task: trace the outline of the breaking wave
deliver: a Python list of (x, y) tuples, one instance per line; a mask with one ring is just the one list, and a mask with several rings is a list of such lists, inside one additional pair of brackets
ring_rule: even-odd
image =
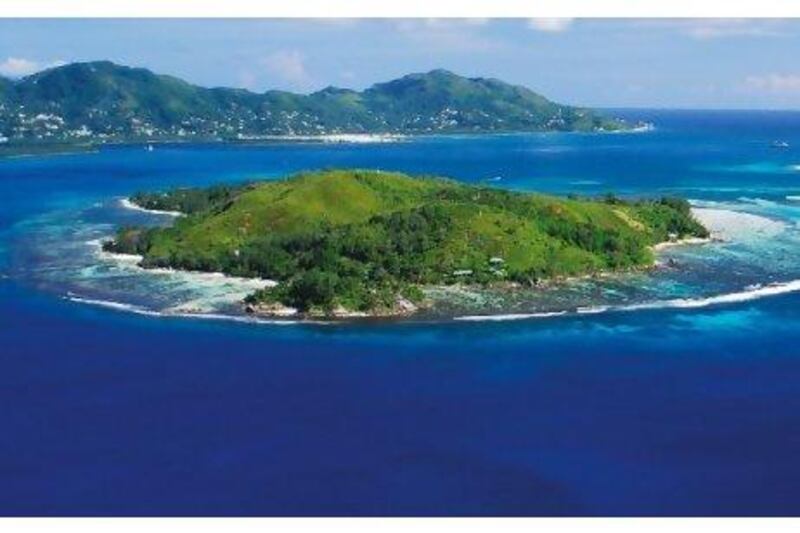
[(543, 312), (493, 315), (470, 315), (454, 317), (455, 320), (464, 321), (500, 321), (519, 320), (574, 315), (597, 314), (609, 312), (628, 312), (640, 310), (652, 310), (673, 308), (680, 309), (693, 309), (719, 305), (733, 304), (800, 291), (800, 279), (785, 282), (773, 283), (766, 285), (751, 285), (740, 291), (700, 298), (686, 298), (659, 300), (626, 305), (608, 306), (579, 307), (572, 311)]
[(568, 311), (558, 311), (556, 312), (544, 312), (530, 313), (508, 314), (482, 315), (467, 315), (454, 317), (454, 320), (463, 321), (499, 321), (522, 320), (534, 318), (546, 318), (566, 315)]
[(151, 214), (162, 215), (176, 217), (184, 216), (184, 213), (177, 211), (169, 211), (148, 209), (140, 206), (134, 203), (128, 198), (121, 198), (119, 202), (122, 207), (131, 210), (143, 212)]
[[(142, 306), (109, 300), (94, 299), (81, 297), (73, 294), (69, 294), (64, 298), (72, 302), (100, 307), (147, 316), (156, 317), (167, 317), (188, 318), (212, 320), (222, 320), (246, 323), (278, 325), (290, 325), (302, 323), (311, 323), (311, 321), (287, 320), (277, 319), (267, 319), (251, 316), (215, 313), (202, 313), (159, 311), (146, 308)], [(316, 321), (312, 323), (324, 324), (326, 322)]]

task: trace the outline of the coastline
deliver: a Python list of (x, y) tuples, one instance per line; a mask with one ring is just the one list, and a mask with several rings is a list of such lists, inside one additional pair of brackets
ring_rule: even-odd
[[(184, 270), (168, 268), (145, 268), (139, 265), (143, 258), (141, 255), (110, 252), (102, 249), (103, 243), (108, 237), (89, 240), (85, 243), (94, 249), (95, 256), (101, 261), (123, 271), (127, 271), (142, 275), (161, 277), (167, 284), (183, 286), (182, 292), (189, 296), (160, 309), (146, 309), (147, 314), (166, 316), (189, 316), (208, 317), (215, 315), (244, 318), (244, 314), (228, 313), (222, 309), (239, 308), (244, 297), (256, 290), (260, 290), (277, 285), (276, 281), (260, 278), (248, 278), (231, 276), (218, 272), (208, 272)], [(119, 309), (125, 309), (132, 306), (126, 303), (110, 301), (107, 306)]]
[(91, 246), (96, 246), (99, 248), (98, 255), (101, 259), (135, 267), (144, 272), (158, 274), (180, 274), (189, 275), (208, 280), (221, 280), (238, 283), (258, 285), (260, 288), (277, 286), (277, 281), (261, 278), (254, 278), (231, 276), (221, 272), (210, 272), (178, 269), (162, 267), (152, 268), (146, 268), (139, 265), (143, 258), (141, 255), (110, 252), (102, 250), (102, 242), (107, 239), (95, 239), (87, 242)]
[(647, 301), (639, 303), (606, 306), (578, 307), (572, 310), (531, 312), (527, 313), (492, 314), (480, 315), (464, 315), (452, 317), (453, 321), (507, 321), (543, 318), (578, 316), (590, 314), (598, 314), (610, 312), (628, 312), (667, 309), (698, 309), (713, 306), (740, 303), (778, 295), (800, 292), (800, 278), (783, 282), (775, 282), (764, 285), (757, 284), (745, 287), (741, 290), (714, 295), (694, 298), (679, 298)]
[[(358, 322), (362, 320), (401, 319), (416, 316), (419, 311), (429, 308), (432, 302), (428, 294), (419, 306), (406, 301), (394, 308), (377, 310), (373, 312), (351, 311), (340, 306), (328, 313), (318, 311), (304, 312), (279, 304), (247, 304), (238, 299), (235, 303), (242, 313), (224, 313), (193, 306), (193, 302), (184, 302), (160, 311), (148, 310), (141, 313), (162, 316), (209, 318), (227, 318), (258, 323), (294, 323), (298, 324)], [(589, 305), (566, 309), (549, 310), (545, 309), (528, 312), (480, 314), (454, 314), (448, 318), (453, 321), (499, 321), (532, 319), (669, 308), (693, 309), (714, 305), (728, 304), (792, 292), (800, 292), (800, 279), (762, 284), (756, 283), (733, 292), (687, 298), (655, 300), (621, 305)], [(724, 243), (784, 230), (784, 223), (766, 217), (724, 208), (693, 207), (692, 211), (711, 233), (710, 238), (689, 238), (659, 243), (650, 247), (656, 254), (676, 247)], [(277, 282), (271, 280), (232, 277), (220, 272), (197, 272), (166, 268), (143, 268), (137, 264), (143, 259), (138, 255), (106, 252), (100, 249), (99, 254), (103, 259), (154, 274), (191, 276), (211, 283), (238, 282), (255, 287), (276, 286)], [(563, 284), (582, 280), (607, 278), (635, 271), (646, 271), (663, 266), (657, 256), (654, 264), (639, 268), (620, 271), (606, 271), (542, 280), (530, 289), (517, 285), (497, 288), (501, 290), (547, 290)], [(466, 285), (446, 285), (422, 288), (443, 291), (481, 291), (485, 287)], [(124, 206), (134, 209), (163, 215), (176, 213), (147, 210), (128, 201)], [(126, 311), (126, 304), (115, 303), (112, 308)], [(100, 248), (103, 238), (86, 243)], [(441, 322), (442, 316), (434, 316), (432, 320)], [(81, 302), (81, 297), (69, 299)]]
[(177, 211), (169, 211), (148, 209), (140, 206), (132, 201), (129, 197), (124, 197), (119, 200), (120, 205), (124, 208), (136, 211), (143, 212), (151, 214), (162, 215), (174, 217), (178, 217), (185, 216), (185, 214), (181, 212)]
[(787, 226), (784, 222), (763, 216), (731, 209), (716, 207), (692, 207), (692, 215), (710, 231), (712, 240), (727, 242), (734, 241), (747, 241), (774, 237), (785, 230)]
[[(302, 312), (298, 309), (275, 302), (248, 303), (242, 299), (238, 304), (245, 315), (270, 319), (295, 318), (302, 322), (323, 319), (338, 321), (357, 319), (401, 318), (413, 316), (423, 309), (433, 307), (429, 297), (417, 304), (399, 296), (393, 306), (369, 311), (360, 311), (348, 309), (340, 305), (330, 311), (312, 310)], [(540, 280), (532, 287), (524, 287), (518, 283), (501, 282), (492, 288), (501, 292), (523, 290), (543, 290), (576, 281), (607, 278), (626, 273), (638, 271), (646, 271), (663, 266), (656, 258), (652, 264), (620, 270), (591, 272), (573, 276), (560, 276)], [(254, 281), (262, 284), (261, 288), (277, 286), (278, 282), (253, 278), (236, 278), (220, 272), (202, 272), (168, 268), (146, 268), (139, 266), (142, 256), (131, 254), (123, 254), (101, 251), (106, 258), (130, 264), (146, 272), (169, 274), (182, 274), (237, 281)], [(656, 253), (664, 249), (675, 246), (705, 244), (719, 239), (690, 237), (683, 239), (658, 243), (650, 247)], [(162, 211), (143, 208), (127, 198), (122, 198), (119, 203), (125, 208), (152, 214), (176, 217), (185, 215), (175, 211)], [(437, 290), (441, 292), (464, 290), (492, 290), (482, 286), (477, 286), (457, 284), (440, 286), (419, 287), (421, 291)], [(181, 313), (204, 314), (203, 310), (185, 303), (172, 307)], [(547, 316), (563, 313), (546, 312)]]
[[(500, 292), (523, 290), (545, 290), (572, 282), (608, 278), (633, 272), (645, 272), (665, 266), (658, 258), (659, 253), (676, 247), (728, 242), (756, 235), (774, 234), (784, 229), (783, 223), (766, 217), (724, 208), (692, 207), (692, 213), (712, 234), (707, 238), (692, 237), (661, 242), (650, 247), (655, 255), (653, 264), (630, 269), (593, 272), (580, 275), (555, 277), (541, 280), (531, 287), (508, 283), (495, 285), (493, 289)], [(302, 323), (323, 320), (338, 322), (362, 319), (405, 318), (417, 315), (419, 311), (434, 307), (436, 298), (429, 296), (428, 291), (438, 291), (444, 293), (451, 291), (483, 291), (487, 287), (458, 284), (432, 287), (419, 287), (427, 295), (419, 305), (400, 298), (393, 307), (368, 311), (355, 311), (339, 306), (330, 311), (314, 310), (305, 312), (277, 303), (249, 303), (239, 300), (237, 304), (243, 315), (256, 319), (291, 319)], [(532, 317), (559, 316), (565, 314), (593, 314), (611, 310), (653, 309), (664, 306), (687, 307), (697, 307), (705, 305), (704, 301), (725, 303), (731, 297), (724, 294), (697, 299), (669, 300), (645, 302), (623, 306), (586, 306), (567, 311), (559, 310), (545, 310), (529, 313), (504, 314), (476, 315), (472, 318), (460, 318), (456, 313), (450, 318), (456, 320), (489, 320), (518, 319)], [(203, 278), (207, 280), (226, 280), (248, 284), (257, 284), (261, 288), (278, 285), (276, 281), (231, 277), (219, 272), (196, 272), (167, 268), (144, 268), (137, 265), (143, 257), (135, 255), (100, 252), (106, 255), (106, 259), (128, 264), (138, 269), (156, 274), (181, 274)], [(166, 314), (203, 316), (209, 314), (207, 309), (193, 306), (191, 301), (170, 307)], [(788, 289), (779, 284), (774, 289), (771, 284), (757, 287), (755, 294), (751, 294), (753, 287), (745, 287), (743, 297), (781, 293)], [(149, 210), (136, 205), (128, 197), (120, 200), (122, 207), (159, 215), (182, 216), (176, 212)], [(788, 290), (796, 290), (796, 282), (790, 282)]]
[[(323, 318), (336, 321), (346, 321), (350, 319), (360, 319), (403, 318), (415, 315), (420, 311), (431, 306), (430, 298), (426, 298), (419, 306), (404, 299), (399, 298), (394, 307), (367, 312), (348, 310), (340, 305), (329, 313), (315, 312), (301, 312), (294, 308), (277, 303), (242, 304), (246, 313), (255, 317), (276, 318), (296, 317), (301, 322)], [(500, 291), (529, 290), (544, 290), (572, 282), (608, 278), (632, 272), (646, 272), (663, 266), (656, 256), (652, 264), (620, 270), (594, 272), (572, 276), (561, 276), (540, 280), (533, 287), (524, 287), (517, 283), (501, 283), (493, 288)], [(515, 320), (529, 318), (551, 317), (571, 314), (567, 311), (544, 311), (533, 313), (484, 315), (478, 315), (461, 317), (453, 316), (452, 320)], [(649, 248), (655, 253), (674, 247), (711, 244), (726, 241), (713, 235), (715, 228), (708, 228), (712, 236), (707, 238), (691, 237), (658, 243)], [(430, 291), (448, 292), (453, 291), (470, 291), (479, 292), (488, 288), (482, 286), (462, 284), (419, 287), (423, 292)], [(575, 308), (574, 313), (580, 315), (601, 313), (614, 308), (610, 306), (587, 306)]]
[(251, 143), (276, 141), (281, 142), (311, 142), (341, 144), (362, 144), (398, 142), (408, 138), (409, 134), (389, 133), (336, 133), (334, 134), (306, 135), (244, 135), (227, 142), (236, 143)]
[(302, 312), (295, 308), (287, 306), (277, 302), (252, 304), (248, 303), (243, 304), (246, 314), (258, 317), (276, 318), (295, 317), (302, 321), (316, 320), (320, 319), (333, 320), (368, 319), (383, 319), (409, 317), (426, 307), (425, 303), (416, 304), (405, 298), (398, 297), (391, 308), (385, 308), (369, 311), (356, 311), (348, 309), (340, 305), (327, 312), (320, 310), (314, 310)]
[(594, 134), (598, 135), (653, 132), (656, 128), (653, 124), (644, 124), (615, 129), (569, 130), (543, 129), (539, 130), (501, 130), (475, 131), (471, 130), (418, 132), (399, 132), (304, 134), (248, 135), (237, 138), (203, 137), (190, 138), (180, 137), (121, 139), (103, 139), (82, 144), (55, 144), (51, 147), (46, 145), (31, 145), (7, 146), (0, 148), (0, 160), (29, 157), (71, 155), (90, 153), (99, 153), (103, 147), (114, 147), (129, 148), (175, 144), (181, 145), (200, 144), (241, 145), (268, 143), (286, 143), (284, 142), (335, 144), (377, 144), (409, 141), (418, 137), (469, 137), (477, 135), (486, 136), (499, 136), (533, 134)]
[(673, 247), (693, 245), (700, 245), (715, 242), (722, 242), (721, 239), (693, 237), (666, 241), (651, 246), (651, 250), (655, 252), (661, 251)]
[[(315, 311), (303, 312), (276, 302), (252, 304), (243, 303), (245, 312), (254, 316), (270, 318), (295, 317), (302, 322), (322, 318), (335, 321), (346, 321), (350, 319), (378, 319), (407, 318), (415, 315), (419, 312), (435, 306), (430, 295), (436, 293), (442, 294), (449, 293), (454, 294), (467, 292), (476, 294), (503, 293), (518, 291), (543, 291), (579, 281), (607, 279), (626, 274), (651, 271), (664, 266), (657, 259), (651, 264), (617, 270), (600, 271), (571, 276), (558, 276), (539, 280), (534, 286), (527, 286), (514, 282), (498, 282), (491, 286), (462, 284), (422, 286), (418, 288), (427, 296), (422, 302), (414, 303), (404, 298), (398, 298), (393, 307), (369, 311), (355, 311), (339, 306), (329, 313)], [(673, 242), (658, 243), (664, 247), (722, 242), (714, 239), (688, 238)], [(589, 307), (583, 306), (575, 309), (575, 314), (593, 314), (610, 310), (609, 306)], [(558, 316), (568, 314), (568, 311), (545, 311), (529, 314), (521, 314), (518, 318)], [(498, 314), (496, 315), (474, 315), (480, 319), (493, 320), (504, 320), (490, 317), (518, 316)], [(451, 320), (470, 320), (452, 315)], [(663, 248), (650, 247), (656, 252)]]

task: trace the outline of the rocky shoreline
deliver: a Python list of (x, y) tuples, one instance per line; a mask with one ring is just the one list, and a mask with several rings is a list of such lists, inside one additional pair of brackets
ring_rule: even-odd
[(395, 318), (411, 316), (427, 306), (425, 302), (416, 304), (405, 298), (398, 297), (392, 307), (383, 307), (368, 311), (358, 311), (350, 310), (340, 305), (330, 310), (314, 309), (304, 312), (299, 311), (298, 309), (275, 302), (244, 303), (244, 310), (247, 314), (259, 317), (272, 318), (283, 318), (318, 319), (322, 318), (329, 319), (381, 318)]
[[(422, 302), (416, 304), (404, 298), (398, 298), (392, 308), (382, 308), (369, 311), (352, 311), (340, 305), (328, 311), (316, 309), (306, 312), (275, 302), (243, 303), (244, 311), (249, 315), (265, 318), (294, 318), (302, 320), (312, 320), (325, 319), (342, 320), (363, 318), (370, 319), (410, 317), (423, 310), (432, 308), (434, 304), (428, 297)], [(472, 292), (487, 292), (504, 293), (523, 290), (544, 290), (568, 283), (577, 281), (608, 278), (627, 273), (649, 271), (667, 266), (674, 266), (673, 262), (663, 263), (657, 260), (653, 264), (645, 266), (622, 270), (594, 272), (577, 276), (561, 276), (540, 280), (529, 286), (514, 282), (499, 282), (488, 288), (480, 285), (459, 284), (430, 287), (422, 287), (423, 292), (427, 289), (433, 289), (443, 292), (465, 290)], [(674, 247), (726, 242), (716, 234), (709, 238), (692, 238), (677, 239), (655, 244), (650, 248), (656, 253)]]

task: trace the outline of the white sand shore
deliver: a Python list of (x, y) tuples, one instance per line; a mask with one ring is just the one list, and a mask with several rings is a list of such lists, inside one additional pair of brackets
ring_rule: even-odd
[(656, 128), (653, 123), (645, 122), (646, 123), (641, 123), (628, 130), (630, 132), (637, 133), (650, 132), (655, 130)]
[[(260, 289), (277, 285), (276, 281), (260, 278), (251, 278), (232, 276), (219, 272), (208, 272), (178, 269), (168, 268), (144, 268), (136, 266), (147, 273), (176, 276), (182, 276), (190, 278), (198, 282), (203, 282), (217, 284), (232, 284), (253, 290)], [(111, 254), (114, 255), (126, 255), (124, 254)]]
[(746, 241), (773, 237), (785, 230), (785, 223), (761, 216), (727, 209), (704, 207), (692, 207), (692, 213), (695, 218), (708, 229), (711, 234), (710, 238), (704, 238), (692, 237), (659, 243), (651, 247), (656, 252), (673, 247), (691, 245), (699, 245), (714, 242)]
[(269, 279), (228, 276), (222, 273), (179, 270), (164, 268), (144, 268), (139, 265), (143, 258), (141, 255), (113, 253), (102, 250), (103, 239), (94, 239), (85, 243), (95, 248), (97, 257), (102, 261), (114, 265), (115, 269), (139, 276), (149, 276), (151, 281), (162, 279), (166, 290), (174, 290), (180, 294), (182, 300), (158, 312), (167, 315), (200, 315), (212, 313), (225, 306), (239, 304), (243, 298), (254, 291), (274, 286), (278, 283)]
[(397, 142), (406, 138), (408, 136), (397, 134), (327, 134), (323, 135), (275, 135), (253, 136), (240, 136), (239, 140), (256, 141), (287, 141), (310, 142), (333, 143), (382, 143)]
[(690, 237), (690, 238), (679, 239), (674, 241), (668, 241), (656, 244), (651, 247), (655, 251), (659, 251), (668, 248), (677, 246), (694, 245), (705, 244), (713, 241), (713, 239), (709, 238)]
[(148, 213), (177, 217), (184, 216), (184, 214), (180, 212), (176, 211), (166, 211), (147, 209), (140, 206), (134, 203), (128, 198), (121, 198), (120, 203), (124, 208)]
[(717, 208), (693, 207), (692, 212), (696, 219), (706, 227), (711, 233), (711, 238), (716, 240), (731, 241), (753, 240), (773, 237), (786, 230), (786, 225), (782, 222), (754, 214)]

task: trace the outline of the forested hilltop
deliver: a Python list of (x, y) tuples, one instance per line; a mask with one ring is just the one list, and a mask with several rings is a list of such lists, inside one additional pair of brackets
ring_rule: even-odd
[(122, 66), (106, 61), (75, 63), (46, 70), (18, 80), (0, 79), (0, 146), (55, 143), (144, 142), (163, 140), (255, 140), (269, 136), (309, 136), (364, 133), (379, 134), (469, 133), (523, 131), (588, 131), (624, 129), (628, 126), (621, 121), (605, 117), (593, 111), (555, 103), (526, 88), (487, 78), (466, 78), (444, 70), (409, 75), (359, 91), (331, 87), (306, 95), (274, 90), (260, 93), (240, 89), (200, 87), (171, 76), (159, 75), (145, 69)]
[(171, 267), (277, 280), (278, 286), (258, 292), (247, 298), (252, 309), (263, 312), (284, 312), (288, 306), (310, 315), (339, 315), (356, 312), (378, 315), (411, 313), (424, 299), (424, 287), (450, 284), (532, 286), (545, 279), (648, 266), (653, 263), (653, 244), (683, 237), (706, 237), (709, 233), (693, 217), (685, 200), (666, 198), (628, 202), (610, 196), (600, 200), (565, 198), (468, 185), (445, 179), (366, 170), (340, 170), (300, 174), (283, 180), (135, 195), (131, 200), (143, 208), (185, 212), (170, 228), (123, 228), (105, 246), (106, 251), (141, 254), (144, 267)]

